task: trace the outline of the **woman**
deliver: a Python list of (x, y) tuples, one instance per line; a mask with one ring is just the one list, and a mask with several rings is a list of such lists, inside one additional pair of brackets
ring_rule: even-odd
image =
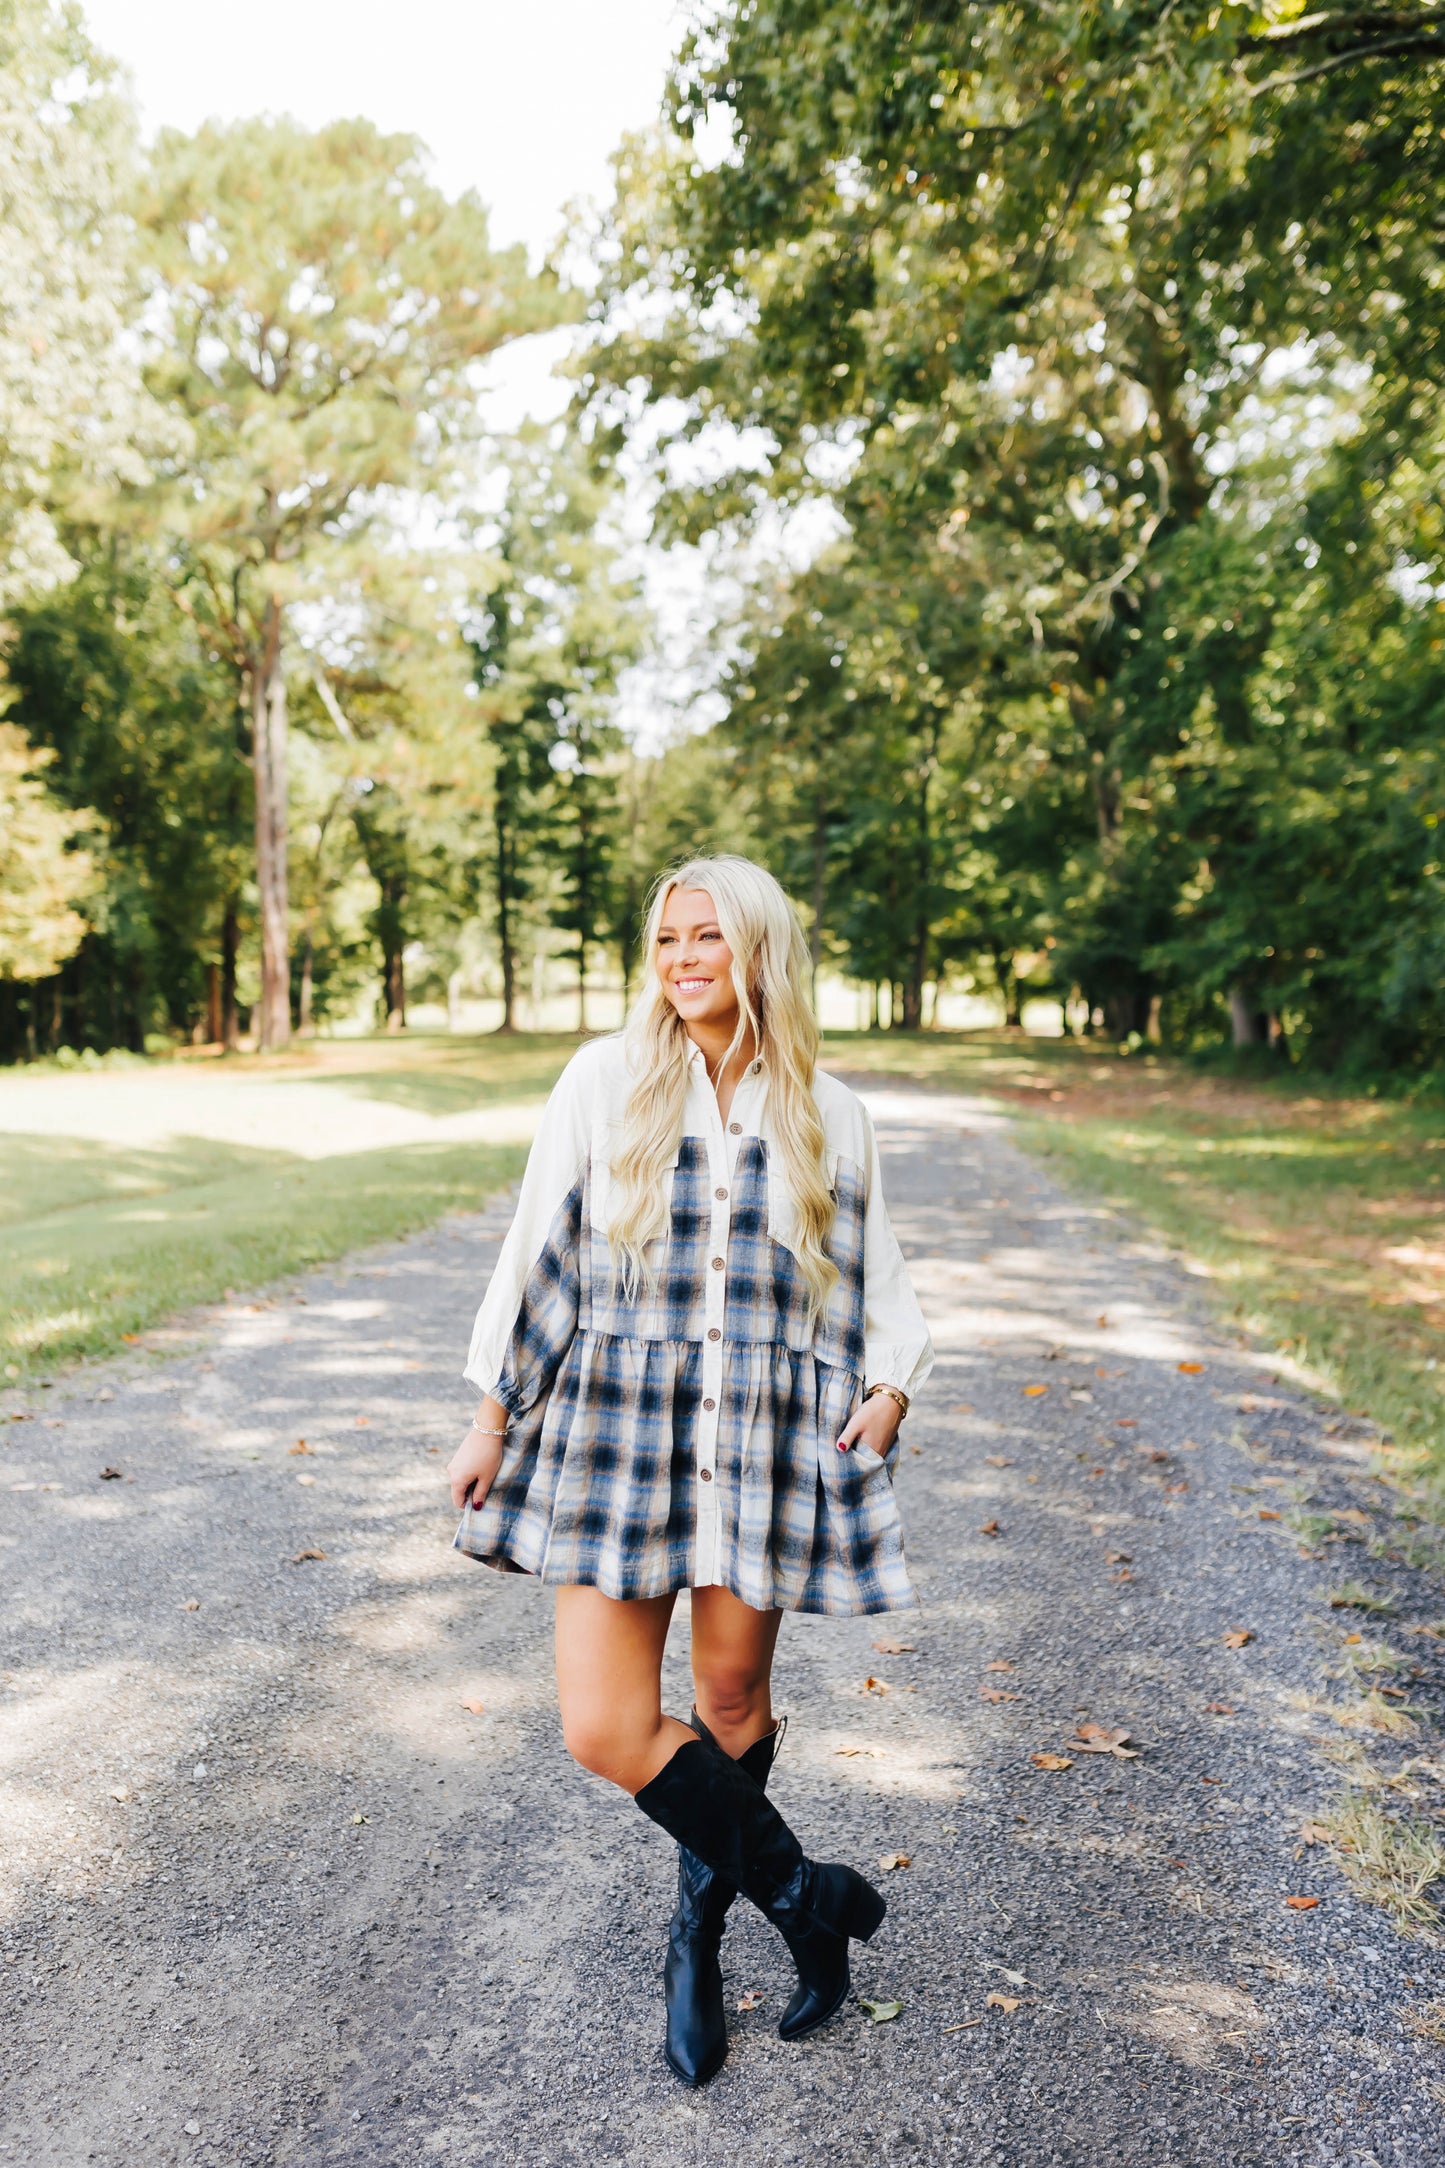
[[(557, 1584), (556, 1659), (564, 1739), (581, 1765), (621, 1786), (682, 1848), (665, 1971), (667, 2060), (688, 2084), (705, 2083), (728, 2049), (718, 1957), (726, 1910), (739, 1889), (780, 1929), (800, 1978), (778, 2030), (791, 2040), (825, 2022), (849, 1992), (849, 1937), (870, 1938), (884, 1915), (883, 1897), (848, 1866), (812, 1862), (764, 1794), (780, 1733), (770, 1701), (771, 1662), (783, 1611), (871, 1613), (912, 1604), (889, 1466), (910, 1393), (928, 1372), (932, 1351), (883, 1202), (871, 1125), (858, 1100), (816, 1068), (805, 941), (784, 892), (765, 870), (739, 857), (686, 863), (657, 883), (646, 935), (651, 976), (622, 1036), (589, 1043), (572, 1060), (547, 1104), (513, 1223), (478, 1317), (466, 1375), (486, 1396), (448, 1471), (462, 1519), (456, 1545), (475, 1558)], [(676, 1595), (689, 1588), (696, 1706), (689, 1726), (662, 1712), (659, 1670)]]

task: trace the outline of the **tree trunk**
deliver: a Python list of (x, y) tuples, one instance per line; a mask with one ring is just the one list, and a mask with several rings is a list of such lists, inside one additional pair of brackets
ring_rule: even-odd
[(496, 891), (498, 939), (502, 982), (503, 1017), (499, 1029), (508, 1033), (515, 1031), (516, 975), (516, 960), (512, 916), (512, 885), (510, 836), (500, 817), (497, 824)]
[(221, 1041), (228, 1052), (237, 1050), (240, 1035), (237, 1002), (237, 967), (239, 943), (238, 911), (235, 898), (228, 898), (225, 908), (222, 926), (221, 991)]
[(297, 1031), (299, 1036), (311, 1036), (313, 1031), (314, 967), (314, 940), (312, 924), (308, 918), (304, 933), (298, 997)]
[(386, 1030), (390, 1033), (397, 1033), (406, 1029), (406, 994), (404, 974), (404, 958), (402, 945), (399, 938), (386, 952), (385, 967)]
[(206, 1023), (205, 1028), (206, 1044), (221, 1044), (223, 1038), (221, 980), (221, 968), (218, 961), (210, 961), (206, 967)]
[(812, 917), (809, 940), (812, 977), (812, 996), (816, 1014), (818, 1000), (818, 979), (820, 968), (824, 910), (826, 893), (827, 839), (826, 803), (820, 790), (815, 795), (815, 811), (813, 843)]
[(288, 877), (287, 703), (282, 654), (282, 606), (274, 597), (267, 601), (260, 651), (252, 658), (249, 675), (255, 810), (255, 843), (260, 914), (262, 985), (256, 1019), (258, 1043), (264, 1050), (286, 1046), (291, 1032), (289, 966)]
[(1254, 1008), (1242, 989), (1236, 986), (1229, 988), (1227, 997), (1231, 1026), (1232, 1045), (1237, 1048), (1259, 1045), (1265, 1040), (1262, 1016)]

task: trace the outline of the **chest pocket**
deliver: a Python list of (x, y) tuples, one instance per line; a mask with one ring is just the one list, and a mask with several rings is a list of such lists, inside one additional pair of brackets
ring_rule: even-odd
[[(588, 1221), (594, 1233), (605, 1238), (620, 1206), (620, 1187), (613, 1172), (612, 1155), (619, 1147), (620, 1137), (617, 1125), (599, 1125), (594, 1135), (589, 1168), (588, 1191)], [(660, 1177), (666, 1214), (661, 1231), (665, 1235), (671, 1211), (672, 1199), (681, 1145), (664, 1164)]]
[[(799, 1215), (796, 1203), (782, 1177), (775, 1146), (770, 1146), (767, 1167), (767, 1226), (769, 1239), (785, 1248), (795, 1257), (798, 1253), (799, 1231)], [(826, 1169), (829, 1188), (836, 1198), (839, 1155), (830, 1149), (826, 1154)]]

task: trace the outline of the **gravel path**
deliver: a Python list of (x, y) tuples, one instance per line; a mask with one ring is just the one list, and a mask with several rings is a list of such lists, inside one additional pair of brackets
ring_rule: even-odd
[[(939, 1340), (940, 1366), (908, 1428), (900, 1488), (923, 1611), (880, 1621), (789, 1621), (779, 1651), (779, 1701), (793, 1719), (776, 1794), (813, 1850), (867, 1865), (891, 1854), (889, 1922), (856, 1966), (859, 1994), (903, 2011), (876, 2024), (857, 2006), (799, 2048), (774, 2037), (789, 1980), (782, 1946), (740, 1905), (724, 1953), (735, 2044), (720, 2079), (690, 2096), (662, 2064), (660, 1971), (673, 1861), (657, 1830), (562, 1752), (550, 1668), (550, 1596), (455, 1555), (440, 1471), (466, 1402), (457, 1369), (504, 1214), (500, 1207), (220, 1314), (196, 1348), (77, 1373), (0, 1430), (0, 2159), (19, 2168), (159, 2168), (172, 2163), (412, 2168), (412, 2163), (873, 2168), (906, 2163), (1239, 2168), (1248, 2163), (1442, 2164), (1442, 2051), (1402, 2018), (1445, 1994), (1441, 1952), (1401, 1938), (1300, 1832), (1341, 1787), (1340, 1754), (1367, 1750), (1381, 1771), (1414, 1765), (1388, 1799), (1439, 1806), (1442, 1639), (1409, 1631), (1445, 1614), (1370, 1468), (1362, 1426), (1335, 1421), (1204, 1327), (1186, 1277), (1110, 1216), (1069, 1199), (1011, 1145), (998, 1115), (969, 1100), (870, 1088), (897, 1221)], [(1348, 1656), (1386, 1638), (1422, 1725), (1400, 1739), (1338, 1719), (1374, 1707), (1342, 1676)], [(1138, 1760), (1070, 1750), (1080, 1720), (1133, 1733)], [(1387, 1618), (1329, 1607), (1329, 1591), (1354, 1578), (1395, 1605)], [(677, 1709), (687, 1701), (682, 1621), (670, 1659)]]

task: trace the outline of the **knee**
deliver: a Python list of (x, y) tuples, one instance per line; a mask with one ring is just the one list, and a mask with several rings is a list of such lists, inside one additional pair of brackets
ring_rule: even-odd
[(695, 1677), (700, 1715), (715, 1729), (730, 1732), (749, 1726), (758, 1716), (766, 1716), (769, 1705), (769, 1677), (750, 1666), (723, 1663), (703, 1665)]
[(582, 1768), (633, 1793), (644, 1778), (637, 1775), (645, 1763), (647, 1742), (634, 1738), (630, 1732), (613, 1721), (605, 1722), (588, 1713), (564, 1714), (563, 1735), (568, 1752)]

